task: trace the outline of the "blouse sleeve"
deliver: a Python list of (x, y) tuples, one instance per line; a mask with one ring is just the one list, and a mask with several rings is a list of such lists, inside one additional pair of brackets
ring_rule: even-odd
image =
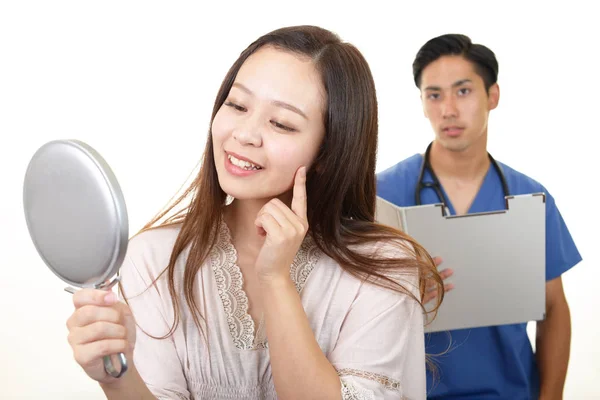
[(173, 319), (167, 317), (173, 313), (168, 311), (161, 297), (165, 293), (159, 293), (155, 286), (151, 285), (154, 278), (149, 271), (149, 267), (140, 256), (137, 265), (128, 254), (120, 270), (120, 276), (123, 292), (119, 291), (119, 296), (122, 300), (124, 293), (136, 322), (136, 340), (133, 357), (136, 368), (149, 389), (158, 399), (172, 399), (189, 400), (190, 396), (183, 371), (183, 367), (172, 336), (162, 339), (156, 339), (149, 336), (162, 337), (170, 330)]
[[(426, 398), (426, 380), (423, 312), (418, 302), (406, 293), (400, 293), (368, 283), (363, 283), (342, 325), (338, 341), (328, 358), (337, 371), (342, 383), (342, 399), (347, 400), (384, 399), (400, 399), (421, 400)], [(409, 277), (404, 285), (413, 295), (418, 293), (417, 278)]]

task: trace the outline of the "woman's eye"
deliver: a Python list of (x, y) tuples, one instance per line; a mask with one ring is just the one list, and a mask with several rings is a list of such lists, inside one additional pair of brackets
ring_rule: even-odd
[(289, 127), (280, 123), (276, 121), (272, 120), (271, 122), (276, 128), (284, 130), (289, 132), (293, 132), (297, 130), (296, 129)]
[(243, 112), (247, 111), (245, 107), (241, 106), (230, 101), (228, 101), (224, 103), (225, 105), (234, 109), (237, 111)]

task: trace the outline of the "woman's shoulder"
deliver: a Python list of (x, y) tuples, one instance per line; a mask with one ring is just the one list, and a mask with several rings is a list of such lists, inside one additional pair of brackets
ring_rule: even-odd
[(172, 225), (168, 225), (156, 227), (144, 230), (141, 231), (129, 239), (128, 247), (137, 250), (151, 250), (156, 251), (167, 250), (171, 250), (181, 230), (182, 224), (176, 224)]
[[(347, 276), (348, 283), (354, 282), (359, 292), (375, 292), (404, 294), (408, 291), (418, 296), (421, 271), (420, 263), (417, 259), (412, 242), (403, 238), (399, 237), (392, 239), (378, 239), (348, 246), (348, 249), (361, 258), (362, 264), (370, 268), (358, 276), (349, 272), (355, 268), (344, 267), (335, 260), (329, 260)], [(399, 290), (399, 284), (403, 289)]]
[(384, 260), (395, 259), (401, 260), (408, 259), (415, 259), (415, 249), (410, 241), (401, 237), (390, 239), (375, 239), (356, 244), (349, 246), (351, 250), (361, 255), (375, 260), (384, 259)]
[(146, 269), (152, 270), (159, 268), (164, 269), (169, 262), (173, 249), (181, 228), (181, 224), (161, 226), (141, 231), (129, 239), (126, 257), (140, 269), (144, 265)]

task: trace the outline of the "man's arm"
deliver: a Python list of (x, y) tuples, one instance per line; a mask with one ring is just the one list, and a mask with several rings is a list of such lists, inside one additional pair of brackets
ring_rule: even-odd
[(559, 277), (546, 283), (546, 319), (537, 323), (536, 338), (536, 355), (540, 376), (540, 400), (557, 399), (562, 399), (570, 352), (571, 324), (569, 307), (564, 292), (561, 278)]

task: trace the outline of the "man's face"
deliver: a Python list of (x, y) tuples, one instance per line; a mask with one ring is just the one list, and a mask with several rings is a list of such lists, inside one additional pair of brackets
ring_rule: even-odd
[(499, 98), (499, 88), (497, 84), (491, 86), (488, 94), (483, 79), (476, 73), (473, 63), (460, 56), (442, 56), (424, 69), (421, 75), (421, 96), (425, 117), (429, 119), (436, 136), (436, 140), (445, 148), (452, 151), (463, 151), (479, 140), (486, 137), (489, 111), (497, 106)]

